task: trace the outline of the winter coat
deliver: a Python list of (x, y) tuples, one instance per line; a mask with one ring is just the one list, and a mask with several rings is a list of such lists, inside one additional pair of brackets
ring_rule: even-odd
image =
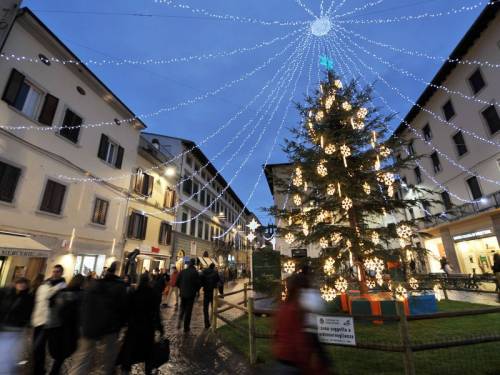
[(84, 293), (81, 311), (81, 317), (82, 335), (87, 338), (96, 339), (100, 338), (105, 335), (118, 332), (124, 324), (127, 318), (126, 301), (127, 294), (125, 284), (120, 278), (113, 274), (108, 274), (102, 279), (94, 280)]
[(155, 334), (155, 330), (158, 326), (159, 320), (159, 307), (156, 301), (157, 297), (154, 289), (148, 286), (140, 286), (128, 295), (127, 309), (129, 313), (127, 322), (128, 326), (121, 352), (118, 359), (118, 363), (122, 365), (129, 366), (136, 363), (144, 362), (148, 359), (153, 347)]
[(182, 298), (195, 298), (196, 294), (201, 286), (200, 277), (197, 271), (194, 266), (190, 266), (179, 273), (179, 275), (177, 279), (176, 286), (180, 288), (180, 294)]
[(63, 277), (60, 279), (48, 279), (37, 289), (35, 297), (35, 303), (31, 321), (34, 328), (40, 326), (47, 324), (49, 317), (50, 311), (49, 307), (50, 299), (55, 293), (62, 289), (66, 287), (66, 283)]
[(211, 268), (207, 268), (203, 270), (201, 277), (201, 284), (205, 293), (213, 293), (213, 290), (217, 287), (220, 280), (219, 274), (215, 271), (216, 270)]
[(48, 343), (51, 356), (61, 360), (67, 358), (76, 351), (79, 333), (80, 310), (84, 292), (80, 289), (72, 289), (66, 288), (57, 292), (50, 300), (50, 317), (46, 327), (48, 330)]
[(17, 294), (16, 288), (7, 288), (0, 291), (0, 323), (2, 326), (15, 327), (24, 327), (29, 324), (34, 304), (34, 299), (27, 289)]
[(180, 272), (176, 271), (174, 273), (173, 271), (170, 277), (169, 285), (172, 287), (176, 287), (176, 284), (179, 273)]

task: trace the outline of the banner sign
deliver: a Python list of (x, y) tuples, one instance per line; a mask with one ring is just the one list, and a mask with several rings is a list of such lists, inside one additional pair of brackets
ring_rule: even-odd
[(356, 345), (353, 317), (321, 316), (317, 316), (318, 328), (318, 338), (320, 342), (328, 344), (333, 344), (355, 346)]

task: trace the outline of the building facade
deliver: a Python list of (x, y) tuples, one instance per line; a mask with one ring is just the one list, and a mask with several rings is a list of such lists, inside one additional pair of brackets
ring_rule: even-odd
[[(454, 60), (488, 62), (492, 64), (500, 64), (500, 3), (486, 8), (453, 51), (448, 62), (443, 65), (432, 81), (432, 86), (427, 87), (397, 130), (395, 134), (408, 140), (410, 144), (404, 152), (426, 156), (417, 163), (412, 170), (401, 171), (401, 179), (407, 186), (403, 194), (413, 194), (411, 187), (417, 185), (437, 191), (442, 202), (431, 207), (418, 207), (406, 212), (407, 217), (419, 218), (423, 234), (422, 242), (429, 251), (427, 272), (442, 272), (439, 260), (445, 256), (455, 272), (480, 274), (491, 271), (494, 253), (499, 251), (500, 231), (500, 75), (496, 69), (484, 64), (467, 63), (457, 64)], [(463, 93), (467, 98), (435, 88), (442, 85), (451, 91)]]
[(39, 273), (43, 273), (56, 263), (65, 266), (65, 276), (69, 277), (75, 272), (99, 274), (105, 265), (115, 259), (122, 259), (123, 252), (127, 202), (131, 174), (137, 166), (137, 151), (140, 133), (145, 127), (125, 105), (83, 64), (62, 64), (51, 61), (51, 58), (79, 61), (77, 57), (27, 8), (18, 11), (1, 51), (7, 55), (38, 57), (40, 63), (34, 63), (2, 58), (0, 65), (0, 124), (12, 126), (0, 128), (0, 284), (10, 283), (15, 277), (24, 275), (32, 279)]

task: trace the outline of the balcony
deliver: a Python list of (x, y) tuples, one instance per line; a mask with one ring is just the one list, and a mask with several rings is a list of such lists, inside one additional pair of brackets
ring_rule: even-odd
[(481, 198), (479, 202), (469, 203), (458, 206), (454, 206), (448, 210), (435, 215), (430, 215), (417, 219), (416, 222), (420, 229), (425, 229), (459, 220), (467, 217), (493, 209), (500, 208), (500, 191), (497, 192)]

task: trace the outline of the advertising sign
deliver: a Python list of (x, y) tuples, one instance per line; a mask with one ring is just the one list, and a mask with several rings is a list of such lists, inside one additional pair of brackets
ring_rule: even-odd
[(348, 345), (352, 346), (356, 345), (355, 335), (353, 319), (352, 317), (319, 316), (317, 317), (318, 327), (318, 337), (320, 342), (328, 344)]

